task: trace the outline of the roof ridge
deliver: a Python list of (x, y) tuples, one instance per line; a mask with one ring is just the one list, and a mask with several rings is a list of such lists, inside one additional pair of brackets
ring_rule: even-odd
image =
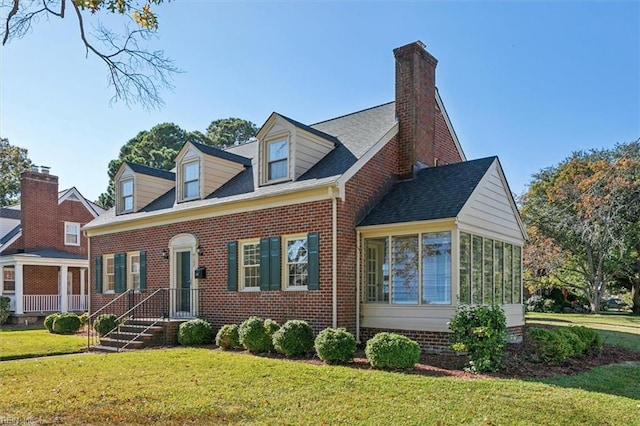
[(345, 114), (318, 122), (309, 125), (309, 126), (313, 126), (339, 119), (349, 116), (361, 113), (367, 111), (385, 106), (390, 104), (395, 103), (395, 101), (391, 101), (382, 104), (367, 108), (357, 111)]
[(251, 159), (225, 150), (216, 146), (208, 145), (197, 142), (191, 141), (187, 141), (192, 145), (201, 152), (210, 155), (226, 160), (238, 163), (246, 167), (251, 165)]

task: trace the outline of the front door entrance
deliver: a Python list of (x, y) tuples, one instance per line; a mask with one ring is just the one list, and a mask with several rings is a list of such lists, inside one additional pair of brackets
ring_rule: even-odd
[(191, 250), (187, 251), (180, 251), (176, 252), (176, 281), (176, 286), (174, 300), (174, 311), (177, 316), (192, 316), (192, 285)]

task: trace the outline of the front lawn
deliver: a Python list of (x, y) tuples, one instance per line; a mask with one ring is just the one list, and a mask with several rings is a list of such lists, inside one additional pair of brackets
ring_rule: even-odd
[(0, 329), (0, 360), (6, 360), (53, 355), (83, 352), (87, 346), (87, 341), (86, 336), (72, 335), (61, 335), (49, 333), (46, 329), (42, 328), (34, 329), (11, 328), (7, 329)]
[(615, 379), (615, 386), (624, 388), (620, 394), (616, 389), (580, 389), (580, 384), (570, 383), (571, 377), (560, 377), (554, 384), (506, 379), (434, 377), (288, 361), (209, 349), (177, 348), (152, 350), (115, 354), (99, 354), (14, 361), (0, 364), (1, 390), (0, 417), (20, 422), (72, 424), (216, 424), (481, 424), (634, 424), (637, 420), (638, 401), (632, 395), (640, 395), (640, 366), (600, 367), (595, 372), (582, 375), (581, 381), (589, 383), (594, 373), (602, 384)]
[(526, 322), (530, 325), (541, 324), (557, 326), (561, 326), (580, 325), (595, 329), (600, 333), (603, 338), (605, 343), (617, 346), (625, 347), (636, 351), (640, 351), (640, 316), (636, 316), (626, 313), (605, 313), (596, 315), (590, 314), (578, 314), (570, 313), (564, 314), (542, 313), (529, 312), (526, 316)]

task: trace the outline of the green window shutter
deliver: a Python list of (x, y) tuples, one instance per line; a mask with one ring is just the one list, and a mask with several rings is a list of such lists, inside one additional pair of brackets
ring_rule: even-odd
[(319, 290), (319, 233), (309, 233), (307, 236), (308, 260), (308, 284), (307, 288), (310, 290)]
[(237, 249), (237, 241), (232, 241), (227, 243), (228, 253), (228, 277), (227, 290), (232, 291), (237, 291), (238, 287), (238, 272)]
[(96, 256), (95, 259), (95, 272), (96, 292), (97, 294), (102, 293), (102, 256)]
[(115, 283), (115, 293), (123, 293), (126, 289), (126, 253), (119, 253), (114, 255)]
[(146, 251), (140, 251), (139, 255), (140, 269), (140, 277), (139, 275), (140, 283), (140, 291), (142, 291), (146, 290), (146, 275), (147, 277), (146, 270)]
[(270, 289), (270, 242), (269, 238), (261, 238), (260, 241), (260, 290), (265, 291)]
[(280, 272), (281, 268), (280, 247), (280, 237), (270, 237), (270, 247), (269, 254), (270, 252), (269, 265), (270, 273), (269, 288), (272, 290), (280, 290)]

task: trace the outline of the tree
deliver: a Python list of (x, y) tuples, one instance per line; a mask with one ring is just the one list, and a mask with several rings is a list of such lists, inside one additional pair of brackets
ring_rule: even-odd
[[(40, 0), (2, 0), (0, 7), (3, 17), (2, 42), (3, 46), (10, 40), (22, 38), (41, 18), (66, 18), (68, 8), (78, 25), (78, 35), (84, 46), (86, 55), (94, 54), (107, 66), (109, 83), (114, 89), (113, 101), (123, 100), (127, 104), (139, 102), (148, 109), (163, 105), (160, 93), (161, 88), (172, 88), (171, 78), (174, 73), (179, 72), (171, 60), (165, 57), (163, 51), (150, 51), (143, 44), (154, 36), (158, 26), (158, 19), (151, 6), (161, 4), (165, 0)], [(107, 14), (121, 15), (131, 20), (135, 29), (126, 28), (122, 33), (115, 32), (100, 23), (99, 18)], [(88, 32), (86, 23), (93, 22), (95, 28), (94, 32)]]
[(256, 125), (250, 121), (244, 120), (239, 118), (231, 117), (229, 118), (214, 120), (207, 128), (207, 137), (212, 141), (213, 145), (222, 148), (232, 146), (237, 143), (242, 143), (246, 142), (256, 134), (258, 129)]
[(8, 138), (0, 138), (0, 176), (3, 176), (0, 180), (0, 207), (14, 204), (18, 199), (20, 192), (20, 176), (22, 172), (29, 169), (32, 163), (28, 157), (28, 153), (27, 149), (10, 145)]
[(555, 277), (562, 276), (557, 272), (580, 275), (580, 282), (566, 283), (581, 289), (595, 313), (599, 311), (601, 297), (605, 294), (607, 284), (611, 282), (630, 247), (636, 244), (633, 240), (640, 215), (640, 143), (636, 142), (619, 145), (610, 150), (595, 150), (588, 153), (578, 152), (557, 166), (543, 170), (535, 176), (529, 190), (522, 198), (522, 215), (529, 227), (535, 226), (542, 237), (551, 239), (558, 248), (569, 256), (570, 260), (557, 268)]

